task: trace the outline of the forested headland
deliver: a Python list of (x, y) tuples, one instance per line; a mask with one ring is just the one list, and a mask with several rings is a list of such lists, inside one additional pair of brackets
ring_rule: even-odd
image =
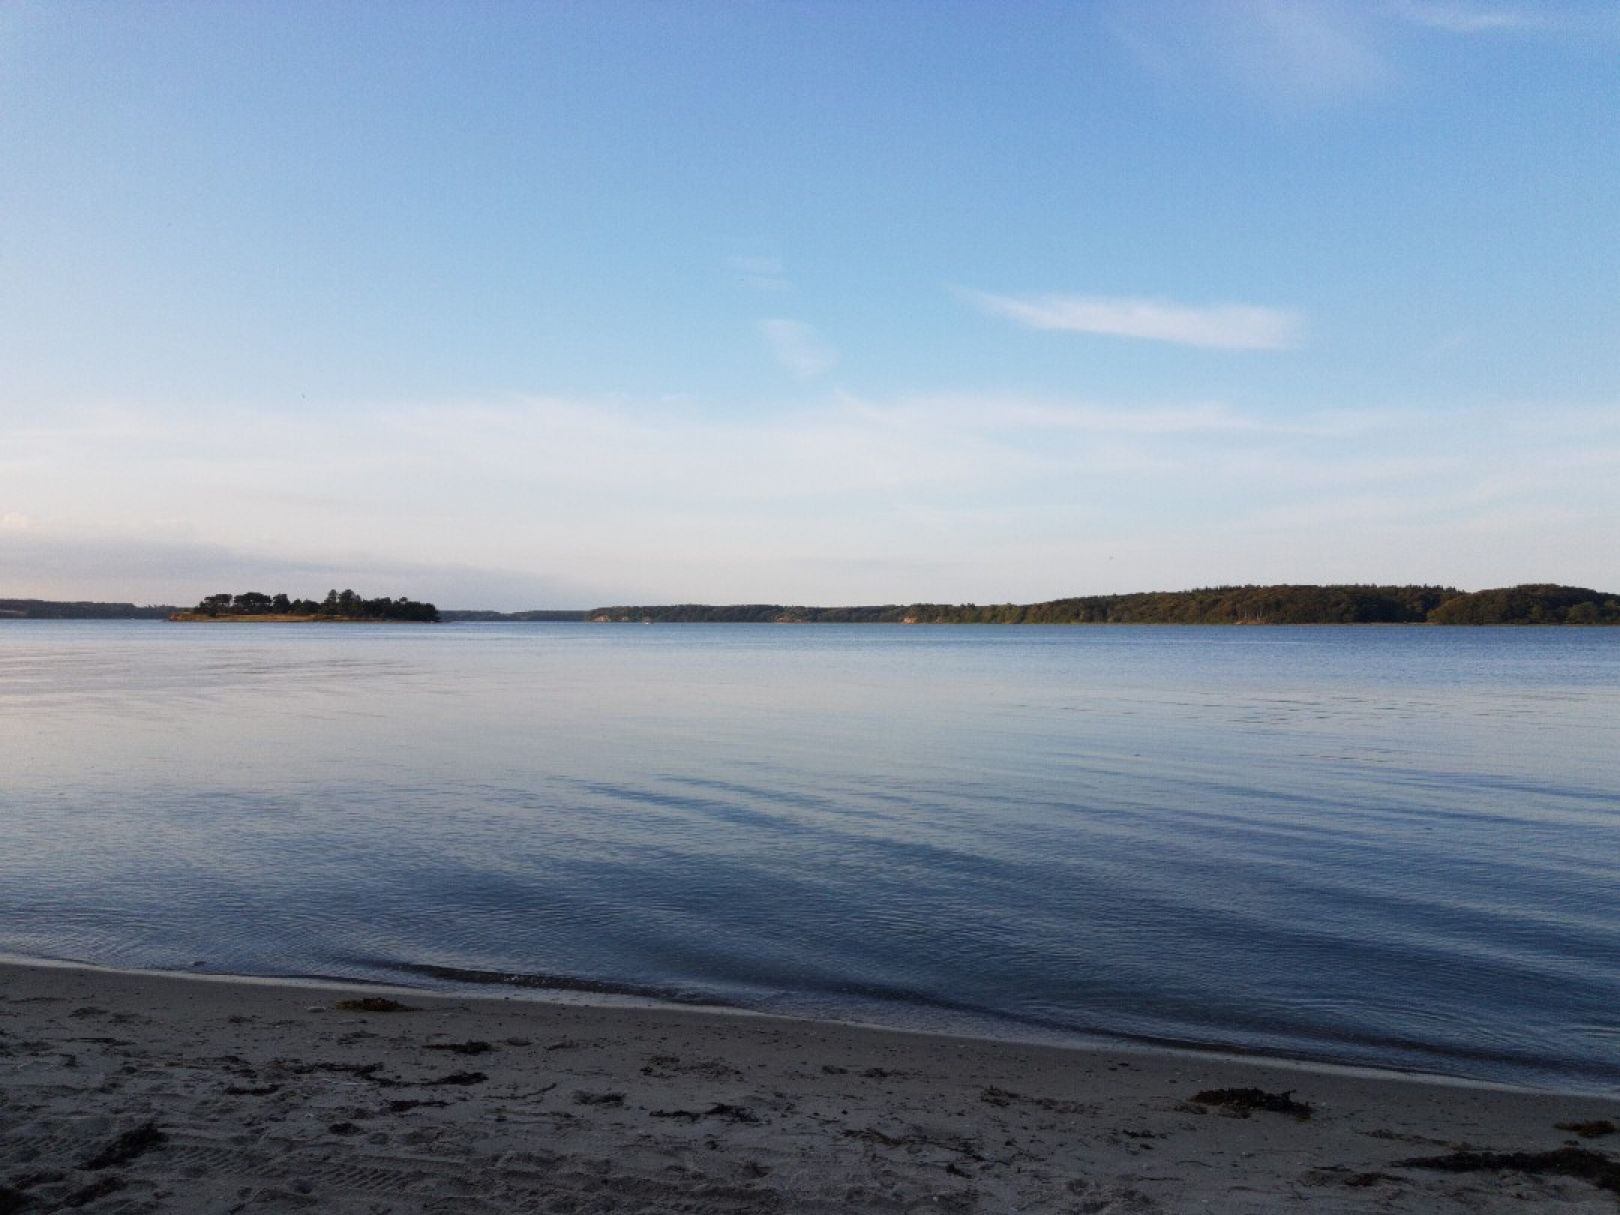
[(587, 616), (593, 622), (749, 622), (772, 623), (1035, 624), (1258, 624), (1620, 625), (1620, 595), (1567, 586), (1537, 584), (1471, 592), (1437, 586), (1312, 585), (1226, 586), (1194, 590), (1075, 597), (1030, 604), (925, 604), (842, 607), (810, 607), (761, 604), (721, 606), (699, 605), (617, 606), (594, 609)]
[(283, 592), (271, 595), (258, 592), (224, 593), (207, 596), (191, 609), (174, 613), (168, 618), (187, 622), (221, 620), (290, 622), (313, 621), (357, 622), (437, 622), (440, 617), (435, 605), (402, 598), (385, 597), (368, 599), (349, 589), (339, 592), (333, 588), (322, 601), (301, 598), (293, 599)]

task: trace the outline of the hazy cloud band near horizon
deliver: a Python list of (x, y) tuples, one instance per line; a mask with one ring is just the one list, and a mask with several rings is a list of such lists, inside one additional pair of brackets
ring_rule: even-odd
[[(1497, 583), (1501, 547), (1537, 554), (1514, 578), (1604, 583), (1602, 540), (1619, 505), (1620, 412), (1601, 404), (1573, 410), (1528, 403), (1487, 414), (1415, 408), (1265, 415), (1209, 400), (1136, 405), (1072, 399), (961, 394), (877, 399), (831, 394), (797, 408), (742, 417), (670, 405), (546, 398), (385, 404), (295, 419), (275, 410), (84, 409), (37, 426), (0, 425), (0, 568), (12, 571), (4, 594), (173, 601), (283, 578), (302, 594), (343, 584), (422, 596), (452, 607), (579, 607), (626, 601), (808, 602), (1023, 601), (1104, 590), (1172, 589), (1232, 581), (1442, 581), (1472, 589)], [(1456, 433), (1445, 451), (1424, 448), (1420, 436), (1439, 428)], [(1179, 509), (1170, 489), (1206, 504), (1198, 513)], [(1261, 535), (1260, 556), (1241, 546)]]

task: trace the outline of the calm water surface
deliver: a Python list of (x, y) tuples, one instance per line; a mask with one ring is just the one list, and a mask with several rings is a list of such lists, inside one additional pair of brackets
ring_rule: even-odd
[(1104, 1035), (1192, 1043), (1564, 1088), (1620, 1092), (1620, 630), (471, 625), (365, 627), (0, 621), (0, 952), (136, 967), (641, 992), (803, 1015), (1056, 1040)]

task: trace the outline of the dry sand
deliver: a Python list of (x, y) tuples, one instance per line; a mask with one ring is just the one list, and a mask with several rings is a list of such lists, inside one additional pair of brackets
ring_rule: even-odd
[[(1620, 1207), (1620, 1134), (1584, 1137), (1555, 1125), (1620, 1121), (1620, 1101), (1556, 1096), (1177, 1053), (1058, 1049), (700, 1011), (467, 999), (15, 965), (0, 970), (0, 1211), (639, 1212), (1275, 1212), (1616, 1212)], [(1201, 1091), (1231, 1088), (1283, 1092), (1312, 1108), (1309, 1116), (1198, 1103)], [(1508, 1160), (1463, 1156), (1464, 1172), (1437, 1171), (1410, 1163), (1465, 1151), (1522, 1154)], [(408, 1012), (340, 1010), (339, 1001), (381, 994), (411, 1006)]]

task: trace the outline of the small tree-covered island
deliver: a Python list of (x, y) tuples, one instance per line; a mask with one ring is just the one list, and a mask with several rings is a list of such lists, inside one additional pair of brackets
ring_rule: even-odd
[(292, 599), (284, 593), (270, 595), (258, 592), (224, 593), (207, 596), (192, 609), (175, 612), (168, 619), (181, 622), (339, 622), (343, 623), (394, 622), (437, 623), (440, 615), (434, 604), (389, 597), (367, 599), (350, 589), (329, 590), (324, 600)]

